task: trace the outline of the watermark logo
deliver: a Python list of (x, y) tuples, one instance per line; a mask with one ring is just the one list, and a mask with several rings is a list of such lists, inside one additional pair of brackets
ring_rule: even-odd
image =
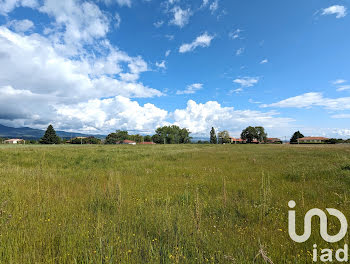
[[(347, 220), (343, 213), (336, 209), (332, 208), (325, 208), (328, 214), (335, 217), (339, 220), (340, 224), (340, 228), (339, 232), (335, 235), (328, 235), (327, 224), (328, 220), (327, 215), (323, 210), (317, 208), (313, 208), (307, 212), (304, 218), (304, 232), (301, 236), (296, 233), (296, 214), (295, 210), (289, 210), (288, 215), (288, 230), (290, 238), (294, 241), (298, 243), (304, 243), (310, 238), (312, 229), (312, 218), (315, 216), (320, 219), (320, 234), (323, 240), (329, 243), (334, 243), (338, 242), (344, 238), (347, 232), (348, 225)], [(348, 261), (348, 246), (349, 245), (345, 244), (344, 249), (338, 249), (335, 253), (335, 259), (340, 262)], [(329, 249), (321, 249), (320, 262), (326, 262), (333, 261), (333, 250)], [(317, 245), (315, 244), (313, 248), (313, 261), (316, 262), (318, 261), (318, 254)], [(295, 201), (289, 201), (288, 205), (290, 209), (294, 209), (296, 205)]]

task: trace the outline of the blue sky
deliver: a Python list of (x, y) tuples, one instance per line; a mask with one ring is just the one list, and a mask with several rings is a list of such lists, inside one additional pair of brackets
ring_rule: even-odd
[(119, 129), (151, 134), (157, 126), (173, 124), (189, 128), (194, 136), (207, 136), (212, 125), (218, 130), (228, 130), (232, 136), (238, 136), (243, 128), (249, 125), (263, 125), (271, 137), (290, 137), (294, 131), (299, 130), (308, 136), (350, 137), (350, 33), (349, 1), (257, 1), (199, 0), (195, 1), (175, 0), (101, 0), (97, 1), (49, 0), (0, 0), (0, 123), (5, 125), (43, 128), (51, 122), (58, 129), (91, 133), (106, 133)]

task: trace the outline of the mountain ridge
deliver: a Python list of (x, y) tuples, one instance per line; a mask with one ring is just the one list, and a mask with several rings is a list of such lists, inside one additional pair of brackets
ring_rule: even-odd
[[(0, 124), (0, 137), (3, 138), (19, 138), (28, 140), (33, 139), (38, 140), (36, 139), (40, 139), (44, 134), (45, 132), (44, 130), (29, 128), (31, 127), (21, 127), (17, 128), (5, 126)], [(93, 136), (97, 138), (102, 138), (100, 139), (107, 137), (104, 135), (97, 135), (85, 134), (76, 132), (56, 131), (56, 133), (59, 137), (64, 138), (72, 138), (80, 136), (86, 136), (84, 137)]]

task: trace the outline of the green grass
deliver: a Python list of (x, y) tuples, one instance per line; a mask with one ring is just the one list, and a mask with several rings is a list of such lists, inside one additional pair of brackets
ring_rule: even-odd
[[(315, 220), (312, 236), (308, 242), (301, 244), (294, 243), (288, 236), (288, 201), (294, 199), (297, 203), (297, 226), (302, 227), (304, 213), (314, 207), (322, 209), (328, 207), (340, 209), (350, 220), (350, 159), (350, 146), (323, 146), (307, 145), (303, 146), (271, 145), (231, 145), (101, 146), (63, 146), (0, 146), (0, 263), (205, 263), (252, 263), (261, 248), (274, 263), (311, 263), (310, 251), (315, 242), (319, 246), (337, 249), (349, 241), (348, 235), (339, 243), (329, 245), (320, 238)], [(337, 220), (330, 217), (330, 232), (337, 233)], [(259, 256), (254, 263), (266, 263)]]

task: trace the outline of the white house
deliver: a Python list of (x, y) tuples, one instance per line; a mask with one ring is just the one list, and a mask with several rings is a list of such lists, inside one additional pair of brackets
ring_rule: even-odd
[(7, 144), (25, 144), (25, 141), (22, 139), (7, 139), (9, 140), (5, 140), (4, 143)]

